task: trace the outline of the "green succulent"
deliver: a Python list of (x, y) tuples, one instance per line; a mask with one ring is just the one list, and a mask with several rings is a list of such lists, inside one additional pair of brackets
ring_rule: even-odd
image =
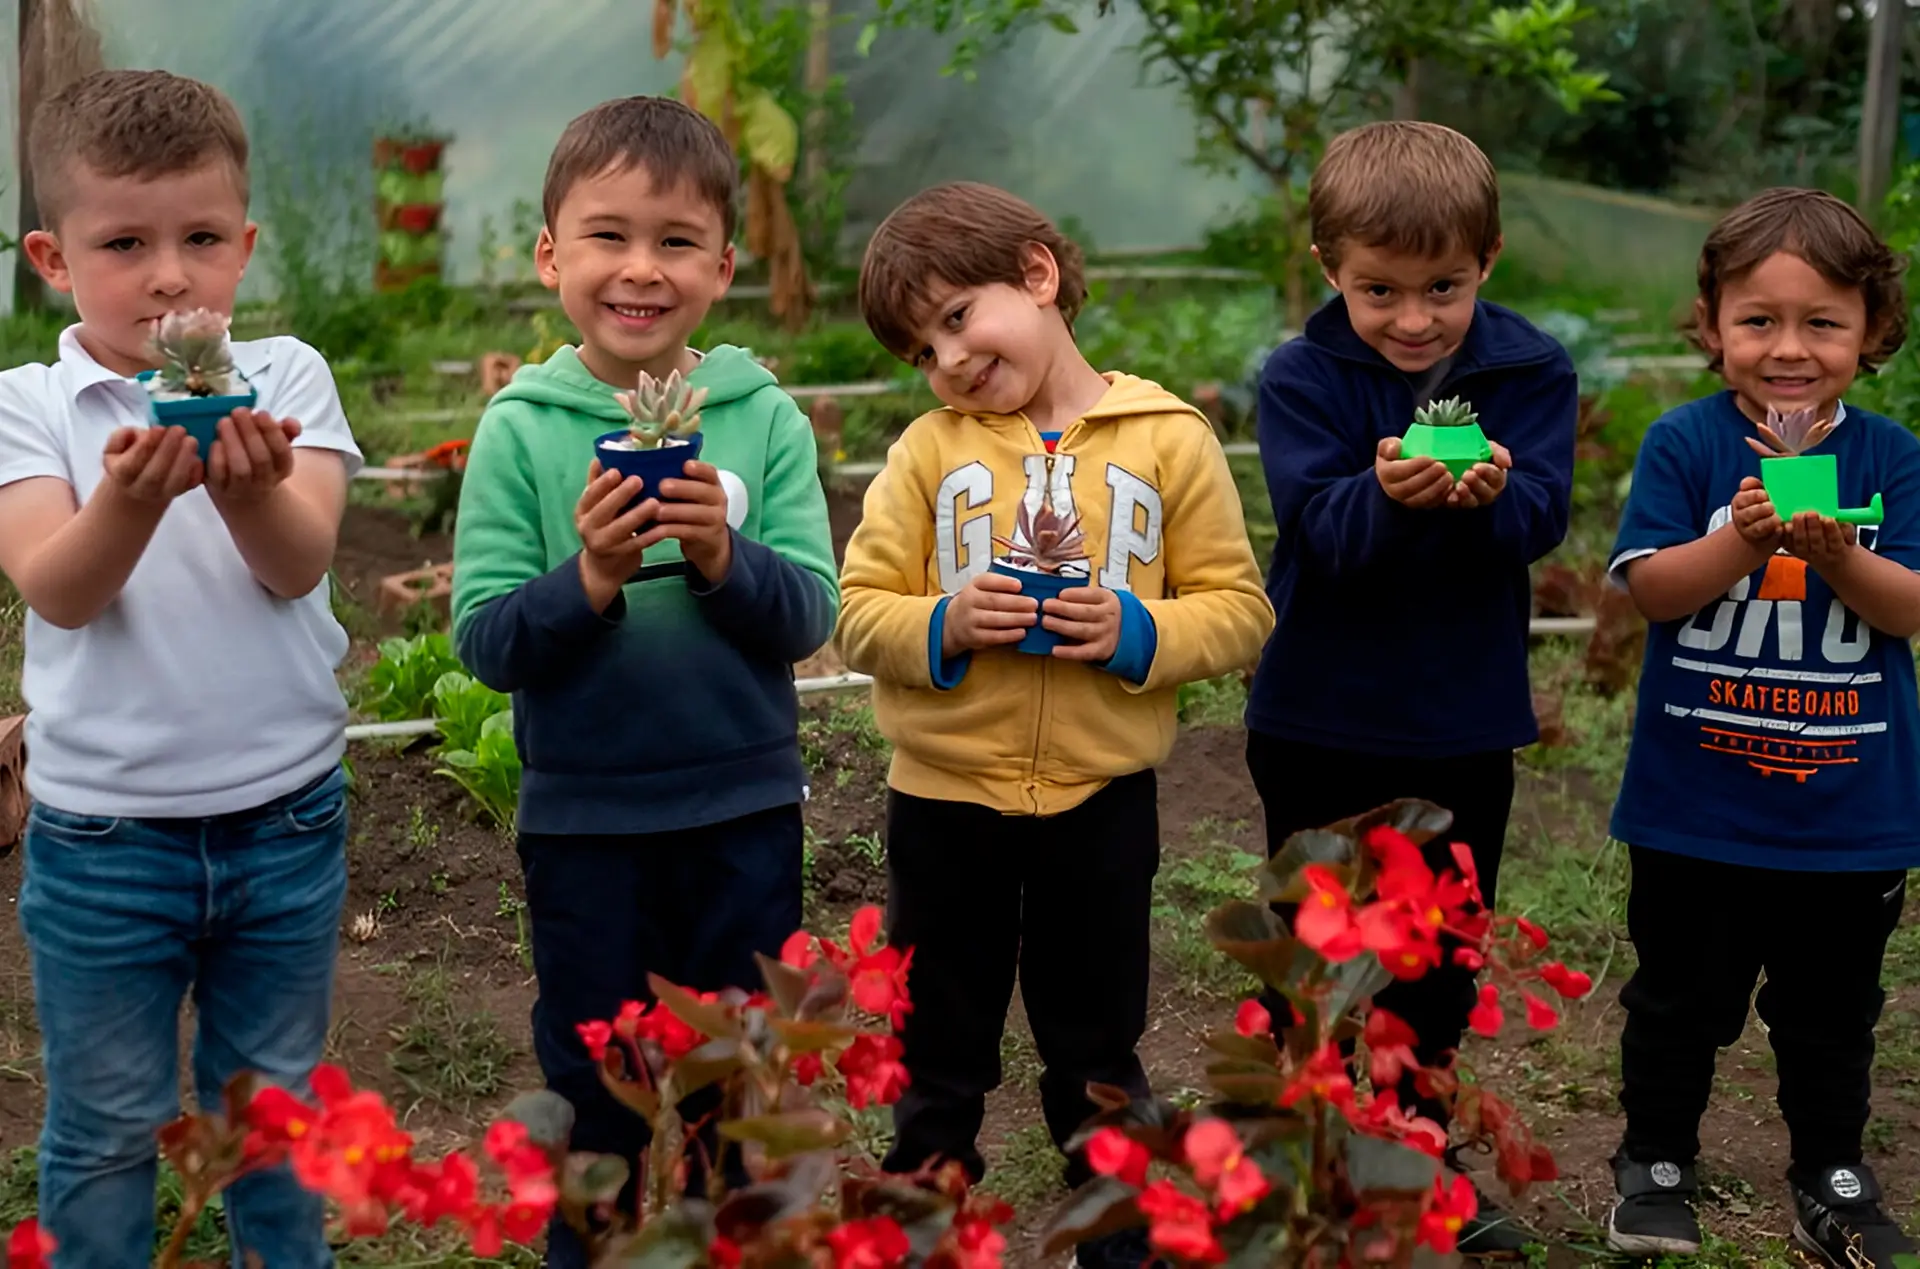
[(1477, 423), (1477, 414), (1469, 404), (1457, 397), (1432, 402), (1416, 411), (1414, 422), (1438, 428), (1449, 427), (1464, 427)]
[(154, 356), (161, 364), (155, 381), (162, 392), (199, 397), (231, 395), (236, 372), (228, 340), (229, 318), (204, 308), (188, 312), (171, 312), (158, 322), (149, 343)]

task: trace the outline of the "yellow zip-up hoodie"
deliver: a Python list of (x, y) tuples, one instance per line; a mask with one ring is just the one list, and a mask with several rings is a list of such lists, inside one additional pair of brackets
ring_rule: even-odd
[[(1052, 455), (1026, 416), (968, 415), (944, 408), (919, 417), (890, 449), (886, 466), (866, 494), (863, 520), (846, 548), (837, 641), (848, 667), (873, 675), (877, 726), (895, 747), (889, 784), (910, 796), (985, 804), (1008, 814), (1051, 815), (1070, 810), (1113, 779), (1163, 762), (1175, 738), (1178, 685), (1241, 669), (1255, 660), (1274, 624), (1226, 458), (1204, 415), (1155, 383), (1122, 374), (1108, 374), (1109, 390), (1084, 417), (1065, 428)], [(1019, 503), (1037, 511), (1045, 497), (1058, 513), (1078, 513), (1095, 585), (1132, 592), (1154, 622), (1156, 646), (1147, 679), (1138, 686), (1090, 664), (996, 648), (973, 652), (962, 680), (948, 691), (935, 686), (931, 624), (938, 604), (992, 564), (994, 535), (1012, 538)]]

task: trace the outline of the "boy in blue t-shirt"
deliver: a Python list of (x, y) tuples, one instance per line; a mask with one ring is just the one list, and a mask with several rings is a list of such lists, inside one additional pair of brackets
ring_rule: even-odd
[[(1623, 991), (1622, 1095), (1627, 1130), (1614, 1164), (1621, 1199), (1611, 1218), (1610, 1245), (1636, 1255), (1692, 1254), (1700, 1246), (1694, 1166), (1718, 1051), (1742, 1034), (1751, 1001), (1767, 1024), (1790, 1141), (1796, 1241), (1835, 1266), (1886, 1266), (1915, 1247), (1879, 1208), (1880, 1189), (1862, 1159), (1884, 948), (1903, 911), (1906, 869), (1920, 864), (1920, 714), (1910, 640), (1920, 623), (1920, 442), (1901, 424), (1840, 402), (1855, 376), (1898, 350), (1906, 329), (1899, 260), (1845, 203), (1816, 190), (1771, 189), (1724, 217), (1702, 248), (1696, 336), (1729, 390), (1668, 412), (1643, 441), (1611, 566), (1651, 625), (1632, 746), (1610, 833), (1630, 847), (1633, 875), (1628, 918), (1640, 965)], [(1761, 479), (1762, 459), (1752, 446), (1772, 410), (1813, 415), (1772, 425), (1786, 435), (1838, 463), (1838, 508), (1864, 508), (1881, 495), (1885, 522), (1854, 527), (1810, 509), (1782, 519)]]
[[(1296, 832), (1353, 816), (1402, 797), (1426, 798), (1452, 811), (1453, 831), (1429, 847), (1430, 864), (1451, 868), (1450, 839), (1471, 848), (1487, 906), (1492, 906), (1514, 788), (1513, 751), (1538, 739), (1528, 677), (1529, 565), (1561, 542), (1569, 522), (1578, 381), (1565, 350), (1517, 314), (1476, 298), (1501, 248), (1496, 171), (1472, 140), (1437, 124), (1402, 121), (1370, 124), (1335, 138), (1313, 176), (1310, 199), (1315, 254), (1339, 294), (1309, 319), (1303, 336), (1278, 348), (1262, 373), (1258, 423), (1261, 455), (1279, 533), (1266, 586), (1278, 620), (1249, 693), (1247, 761), (1264, 807), (1270, 854)], [(1458, 1045), (1476, 997), (1474, 972), (1450, 962), (1420, 979), (1383, 989), (1377, 1002), (1415, 1029), (1419, 1061), (1431, 1065)], [(1421, 405), (1455, 396), (1472, 405), (1495, 453), (1457, 482), (1437, 459), (1401, 457), (1401, 439)], [(1528, 1237), (1486, 1197), (1459, 1245), (1469, 1254), (1521, 1251)], [(1401, 1105), (1444, 1124), (1446, 1107), (1404, 1082)]]

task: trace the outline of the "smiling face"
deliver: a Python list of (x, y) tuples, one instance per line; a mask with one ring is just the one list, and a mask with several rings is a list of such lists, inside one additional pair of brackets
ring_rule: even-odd
[(1813, 405), (1819, 418), (1828, 418), (1858, 373), (1862, 351), (1871, 336), (1861, 288), (1835, 284), (1797, 255), (1780, 250), (1745, 274), (1721, 284), (1717, 313), (1709, 314), (1703, 301), (1696, 306), (1701, 341), (1722, 363), (1722, 374), (1745, 415), (1763, 421), (1770, 405), (1786, 413)]
[(203, 308), (229, 315), (256, 238), (232, 165), (222, 157), (176, 173), (152, 177), (104, 175), (81, 163), (65, 174), (65, 208), (54, 228), (29, 234), (24, 244), (30, 259), (51, 287), (72, 294), (81, 322), (78, 337), (83, 347), (105, 368), (129, 376), (158, 365), (147, 346), (155, 324), (170, 312)]
[(1023, 263), (1024, 284), (992, 283), (962, 288), (936, 279), (929, 289), (926, 316), (913, 328), (914, 341), (905, 358), (924, 375), (937, 398), (951, 408), (967, 413), (1010, 415), (1024, 411), (1047, 389), (1062, 346), (1072, 347), (1072, 335), (1055, 304), (1059, 281), (1056, 263), (1044, 248), (1028, 247)]
[(1478, 289), (1486, 279), (1499, 250), (1498, 244), (1483, 265), (1471, 250), (1458, 249), (1438, 257), (1419, 256), (1349, 241), (1339, 245), (1337, 266), (1324, 275), (1345, 299), (1351, 325), (1360, 338), (1398, 369), (1408, 373), (1422, 372), (1459, 350), (1471, 323)]
[(580, 359), (602, 381), (629, 388), (642, 370), (662, 379), (673, 370), (691, 371), (693, 361), (686, 343), (733, 280), (734, 249), (726, 239), (721, 209), (700, 196), (689, 181), (660, 189), (645, 166), (633, 165), (581, 178), (564, 194), (553, 223), (541, 230), (534, 257), (543, 283), (559, 292), (562, 307), (581, 334)]

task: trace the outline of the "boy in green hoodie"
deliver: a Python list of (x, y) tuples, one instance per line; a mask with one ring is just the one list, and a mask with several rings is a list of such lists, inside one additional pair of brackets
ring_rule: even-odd
[[(694, 352), (685, 343), (732, 281), (737, 160), (712, 122), (671, 99), (636, 97), (604, 103), (570, 123), (549, 162), (535, 263), (582, 338), (542, 364), (523, 368), (487, 407), (471, 449), (456, 522), (455, 645), (477, 679), (513, 695), (515, 740), (524, 766), (517, 824), (539, 994), (532, 1014), (536, 1050), (548, 1083), (577, 1109), (573, 1148), (635, 1157), (645, 1144), (644, 1123), (606, 1095), (575, 1027), (648, 997), (649, 972), (697, 990), (759, 986), (755, 952), (773, 956), (801, 922), (803, 769), (791, 668), (830, 638), (838, 608), (837, 577), (811, 425), (768, 372), (737, 346)], [(629, 421), (614, 392), (676, 371), (705, 390), (702, 456), (656, 490), (599, 468), (593, 441)], [(584, 1247), (562, 1222), (550, 1231), (549, 1265), (585, 1265)]]

